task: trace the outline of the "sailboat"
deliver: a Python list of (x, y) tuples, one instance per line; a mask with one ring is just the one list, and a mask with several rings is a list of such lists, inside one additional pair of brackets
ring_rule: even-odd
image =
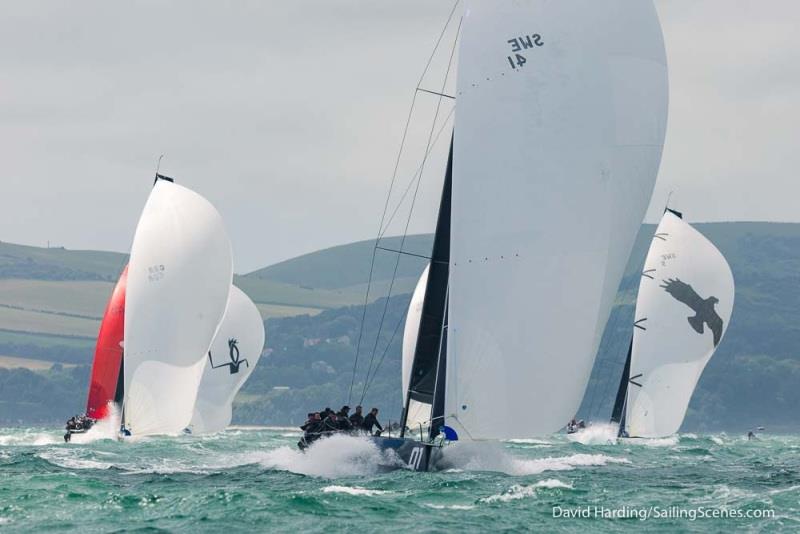
[(734, 303), (734, 279), (729, 265), (719, 250), (699, 232), (683, 220), (680, 212), (667, 209), (653, 237), (641, 277), (636, 307), (632, 340), (621, 379), (612, 415), (612, 422), (619, 423), (619, 435), (625, 437), (656, 438), (670, 436), (679, 430), (700, 375), (720, 343), (728, 326)]
[(259, 310), (249, 297), (237, 287), (232, 284), (226, 311), (207, 356), (207, 360), (198, 391), (191, 422), (188, 429), (193, 434), (207, 434), (222, 431), (230, 424), (232, 417), (232, 403), (236, 394), (252, 373), (260, 357), (265, 341), (265, 329)]
[[(411, 470), (435, 468), (442, 440), (500, 440), (550, 434), (562, 428), (580, 404), (622, 274), (653, 189), (661, 157), (667, 117), (667, 69), (662, 35), (653, 2), (636, 0), (550, 2), (545, 0), (467, 2), (461, 28), (454, 128), (412, 362), (406, 387), (402, 437), (372, 437), (380, 448), (393, 450)], [(406, 436), (405, 428), (413, 415), (424, 410), (429, 430), (422, 440)]]
[(98, 335), (90, 378), (89, 390), (87, 400), (86, 415), (95, 420), (101, 420), (107, 418), (110, 414), (112, 404), (121, 405), (123, 389), (123, 352), (125, 297), (127, 278), (127, 265), (123, 270), (114, 288), (104, 313)]
[(232, 282), (232, 255), (230, 242), (219, 213), (205, 198), (165, 177), (158, 175), (137, 226), (128, 265), (124, 320), (124, 397), (122, 409), (122, 434), (136, 436), (180, 433), (191, 423), (195, 401), (210, 346), (225, 311)]

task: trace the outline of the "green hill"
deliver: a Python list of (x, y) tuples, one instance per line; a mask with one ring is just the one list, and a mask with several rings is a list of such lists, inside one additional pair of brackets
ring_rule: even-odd
[[(685, 430), (741, 430), (761, 424), (772, 430), (797, 430), (800, 424), (800, 290), (800, 224), (735, 222), (696, 224), (697, 228), (717, 245), (731, 264), (736, 283), (736, 303), (728, 332), (701, 379), (686, 420)], [(237, 399), (234, 419), (240, 423), (294, 423), (308, 410), (346, 401), (373, 243), (365, 241), (308, 254), (237, 278), (236, 282), (256, 300), (267, 320), (267, 355)], [(98, 321), (112, 282), (94, 279), (27, 279), (0, 277), (0, 310), (26, 311), (30, 321), (10, 323), (0, 311), (0, 422), (17, 422), (21, 413), (33, 414), (25, 421), (58, 421), (81, 409), (94, 337), (76, 326), (70, 331), (52, 332), (52, 317), (73, 321)], [(359, 398), (377, 336), (376, 362), (386, 355), (363, 402), (381, 406), (387, 419), (399, 416), (400, 382), (400, 339), (409, 293), (426, 261), (404, 256), (398, 267), (398, 278), (379, 337), (377, 327), (385, 301), (373, 301), (368, 308), (355, 391)], [(581, 412), (583, 416), (601, 420), (607, 417), (629, 341), (636, 289), (653, 226), (645, 224), (640, 232), (599, 352)], [(384, 296), (394, 268), (395, 255), (380, 250), (371, 299)], [(429, 252), (431, 235), (410, 237), (406, 250), (424, 255)], [(72, 263), (69, 269), (90, 273), (103, 271)], [(30, 370), (17, 368), (21, 358), (30, 360)], [(384, 248), (396, 248), (397, 239), (385, 240)], [(47, 361), (64, 363), (44, 372)], [(43, 264), (51, 259), (44, 248)], [(31, 310), (49, 317), (30, 315)]]

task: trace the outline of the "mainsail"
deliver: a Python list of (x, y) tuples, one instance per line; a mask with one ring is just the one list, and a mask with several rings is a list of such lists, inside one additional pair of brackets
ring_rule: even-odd
[(728, 326), (734, 303), (734, 280), (729, 265), (716, 247), (675, 212), (667, 211), (659, 224), (649, 250), (640, 282), (635, 315), (638, 327), (634, 329), (625, 415), (626, 432), (632, 437), (661, 437), (673, 434), (679, 430), (700, 375), (716, 349)]
[(205, 368), (198, 391), (190, 428), (193, 434), (213, 433), (224, 430), (231, 423), (233, 398), (253, 371), (260, 357), (265, 341), (264, 323), (257, 307), (247, 295), (235, 286), (231, 286), (227, 309), (208, 353)]
[(130, 257), (124, 322), (125, 346), (123, 423), (126, 429), (134, 435), (179, 433), (190, 423), (196, 396), (210, 345), (225, 311), (232, 280), (232, 256), (230, 243), (219, 214), (207, 200), (189, 189), (159, 178), (153, 188), (137, 226)]
[(402, 348), (402, 381), (403, 405), (406, 409), (406, 426), (414, 430), (427, 425), (431, 417), (431, 402), (422, 402), (409, 397), (409, 386), (421, 322), (422, 312), (428, 279), (429, 266), (426, 266), (414, 290), (408, 309), (404, 330)]
[(653, 3), (642, 0), (531, 1), (469, 2), (464, 16), (460, 43), (456, 114), (452, 158), (452, 184), (446, 360), (445, 422), (465, 438), (504, 439), (551, 433), (564, 426), (579, 406), (623, 271), (652, 192), (661, 156), (667, 116), (667, 69), (662, 35)]
[(127, 278), (127, 265), (120, 276), (107, 305), (99, 330), (91, 373), (86, 412), (87, 416), (94, 419), (102, 419), (108, 416), (109, 403), (121, 404), (123, 389), (123, 346), (124, 332), (125, 298)]

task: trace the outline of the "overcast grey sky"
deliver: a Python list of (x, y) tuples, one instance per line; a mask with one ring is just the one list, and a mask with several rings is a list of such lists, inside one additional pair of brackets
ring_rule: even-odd
[[(449, 1), (286, 0), (282, 1), (188, 2), (24, 1), (4, 3), (0, 18), (0, 240), (39, 245), (49, 242), (73, 248), (127, 250), (140, 212), (149, 191), (157, 154), (166, 153), (162, 171), (207, 197), (221, 211), (233, 241), (237, 273), (320, 248), (375, 236), (414, 87), (453, 3)], [(800, 3), (792, 0), (659, 0), (657, 4), (666, 40), (670, 72), (670, 114), (664, 157), (648, 219), (656, 219), (670, 190), (674, 190), (672, 205), (686, 212), (688, 220), (799, 220), (800, 134)], [(438, 151), (427, 170), (410, 231), (432, 230), (444, 159)], [(433, 111), (423, 106), (415, 116), (415, 139), (423, 142)], [(412, 150), (399, 175), (404, 186), (416, 159)], [(431, 68), (431, 88), (445, 68), (441, 61)], [(402, 232), (401, 216), (389, 233)]]

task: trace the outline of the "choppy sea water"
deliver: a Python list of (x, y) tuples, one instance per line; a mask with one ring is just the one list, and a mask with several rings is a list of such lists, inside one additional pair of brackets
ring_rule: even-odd
[(367, 440), (343, 436), (321, 441), (305, 454), (295, 448), (299, 430), (274, 428), (233, 428), (214, 436), (145, 438), (130, 442), (115, 442), (111, 429), (95, 429), (78, 443), (65, 444), (58, 429), (0, 428), (0, 531), (50, 531), (57, 528), (93, 532), (140, 530), (183, 532), (322, 531), (374, 532), (388, 529), (421, 532), (495, 531), (615, 532), (646, 528), (651, 531), (718, 531), (729, 528), (771, 532), (800, 530), (800, 436), (764, 435), (752, 442), (739, 435), (683, 435), (669, 439), (616, 443), (612, 431), (601, 426), (572, 442), (564, 436), (489, 444), (453, 444), (446, 451), (453, 468), (437, 473), (385, 472), (379, 469), (384, 460)]

